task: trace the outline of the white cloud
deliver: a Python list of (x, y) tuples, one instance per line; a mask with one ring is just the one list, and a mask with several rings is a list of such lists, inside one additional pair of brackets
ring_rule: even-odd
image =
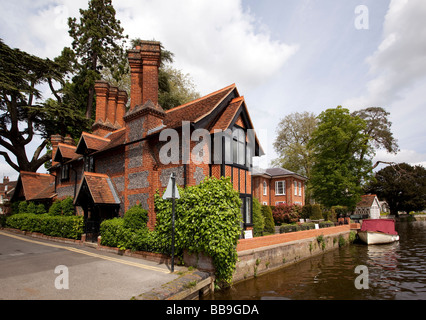
[[(388, 153), (384, 150), (378, 150), (373, 160), (373, 164), (379, 161), (389, 162), (402, 163), (407, 163), (413, 166), (416, 165), (423, 165), (426, 169), (426, 154), (422, 154), (414, 150), (403, 149), (396, 154), (392, 154)], [(384, 164), (377, 167), (376, 171), (383, 168)]]
[(161, 41), (166, 48), (175, 54), (176, 65), (181, 69), (191, 74), (198, 88), (203, 94), (216, 90), (235, 82), (242, 92), (262, 83), (277, 74), (285, 63), (297, 50), (297, 45), (289, 45), (279, 41), (272, 40), (267, 28), (259, 23), (255, 16), (249, 12), (244, 11), (240, 0), (202, 1), (183, 0), (179, 1), (137, 1), (116, 2), (116, 7), (124, 28), (131, 38), (139, 37), (143, 39), (155, 39)]
[(367, 84), (367, 94), (361, 97), (350, 100), (348, 104), (363, 107), (370, 105), (386, 106), (399, 99), (406, 93), (404, 90), (410, 89), (412, 86), (426, 78), (426, 42), (422, 40), (426, 38), (426, 25), (423, 20), (426, 15), (426, 2), (422, 0), (392, 0), (389, 5), (389, 9), (385, 17), (383, 28), (383, 39), (374, 54), (367, 58), (366, 61), (370, 67), (370, 74), (372, 78)]

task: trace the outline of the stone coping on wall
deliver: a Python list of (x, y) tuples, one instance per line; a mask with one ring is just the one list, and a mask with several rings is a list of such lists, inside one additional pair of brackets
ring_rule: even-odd
[(342, 225), (340, 226), (331, 227), (316, 229), (306, 230), (294, 232), (279, 234), (270, 235), (248, 239), (243, 239), (239, 240), (237, 247), (237, 252), (259, 248), (293, 241), (302, 240), (315, 237), (322, 235), (327, 235), (336, 234), (342, 232), (350, 231), (351, 227), (350, 225)]

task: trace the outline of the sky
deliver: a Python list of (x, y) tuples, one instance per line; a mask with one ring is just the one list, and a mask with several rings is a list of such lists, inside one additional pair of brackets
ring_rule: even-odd
[[(374, 161), (390, 161), (426, 165), (426, 127), (423, 123), (426, 118), (426, 23), (426, 0), (217, 0), (213, 1), (189, 0), (113, 0), (116, 15), (129, 38), (137, 38), (161, 41), (165, 48), (174, 53), (174, 67), (190, 75), (200, 94), (204, 95), (235, 83), (240, 94), (244, 96), (253, 123), (266, 155), (253, 163), (265, 168), (277, 157), (273, 146), (279, 121), (287, 115), (296, 112), (308, 111), (318, 115), (323, 111), (340, 105), (352, 111), (374, 106), (383, 108), (390, 113), (391, 129), (401, 149), (396, 155), (377, 149)], [(67, 17), (79, 17), (79, 8), (87, 9), (88, 0), (0, 0), (0, 38), (8, 45), (38, 56), (53, 58), (59, 55), (65, 46), (71, 46), (67, 23)], [(0, 158), (0, 174), (15, 179), (19, 175)]]

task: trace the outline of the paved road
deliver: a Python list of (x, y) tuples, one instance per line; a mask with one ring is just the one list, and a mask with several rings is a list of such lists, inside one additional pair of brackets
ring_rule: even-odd
[(63, 300), (78, 299), (82, 300), (91, 299), (123, 299), (127, 300), (177, 278), (176, 272), (180, 269), (175, 267), (175, 273), (171, 274), (168, 266), (136, 258), (119, 256), (115, 254), (105, 253), (92, 248), (75, 245), (71, 245), (31, 238), (27, 236), (19, 235), (2, 230), (0, 234), (0, 299), (48, 299)]

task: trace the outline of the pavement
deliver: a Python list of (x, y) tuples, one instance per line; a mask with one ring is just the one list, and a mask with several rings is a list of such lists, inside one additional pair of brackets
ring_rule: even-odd
[(0, 230), (0, 299), (13, 300), (128, 300), (178, 279), (186, 268), (175, 266), (175, 272), (171, 273), (168, 265), (137, 258), (122, 256), (113, 253), (103, 252), (93, 248), (79, 245), (58, 243), (17, 234), (4, 230)]

